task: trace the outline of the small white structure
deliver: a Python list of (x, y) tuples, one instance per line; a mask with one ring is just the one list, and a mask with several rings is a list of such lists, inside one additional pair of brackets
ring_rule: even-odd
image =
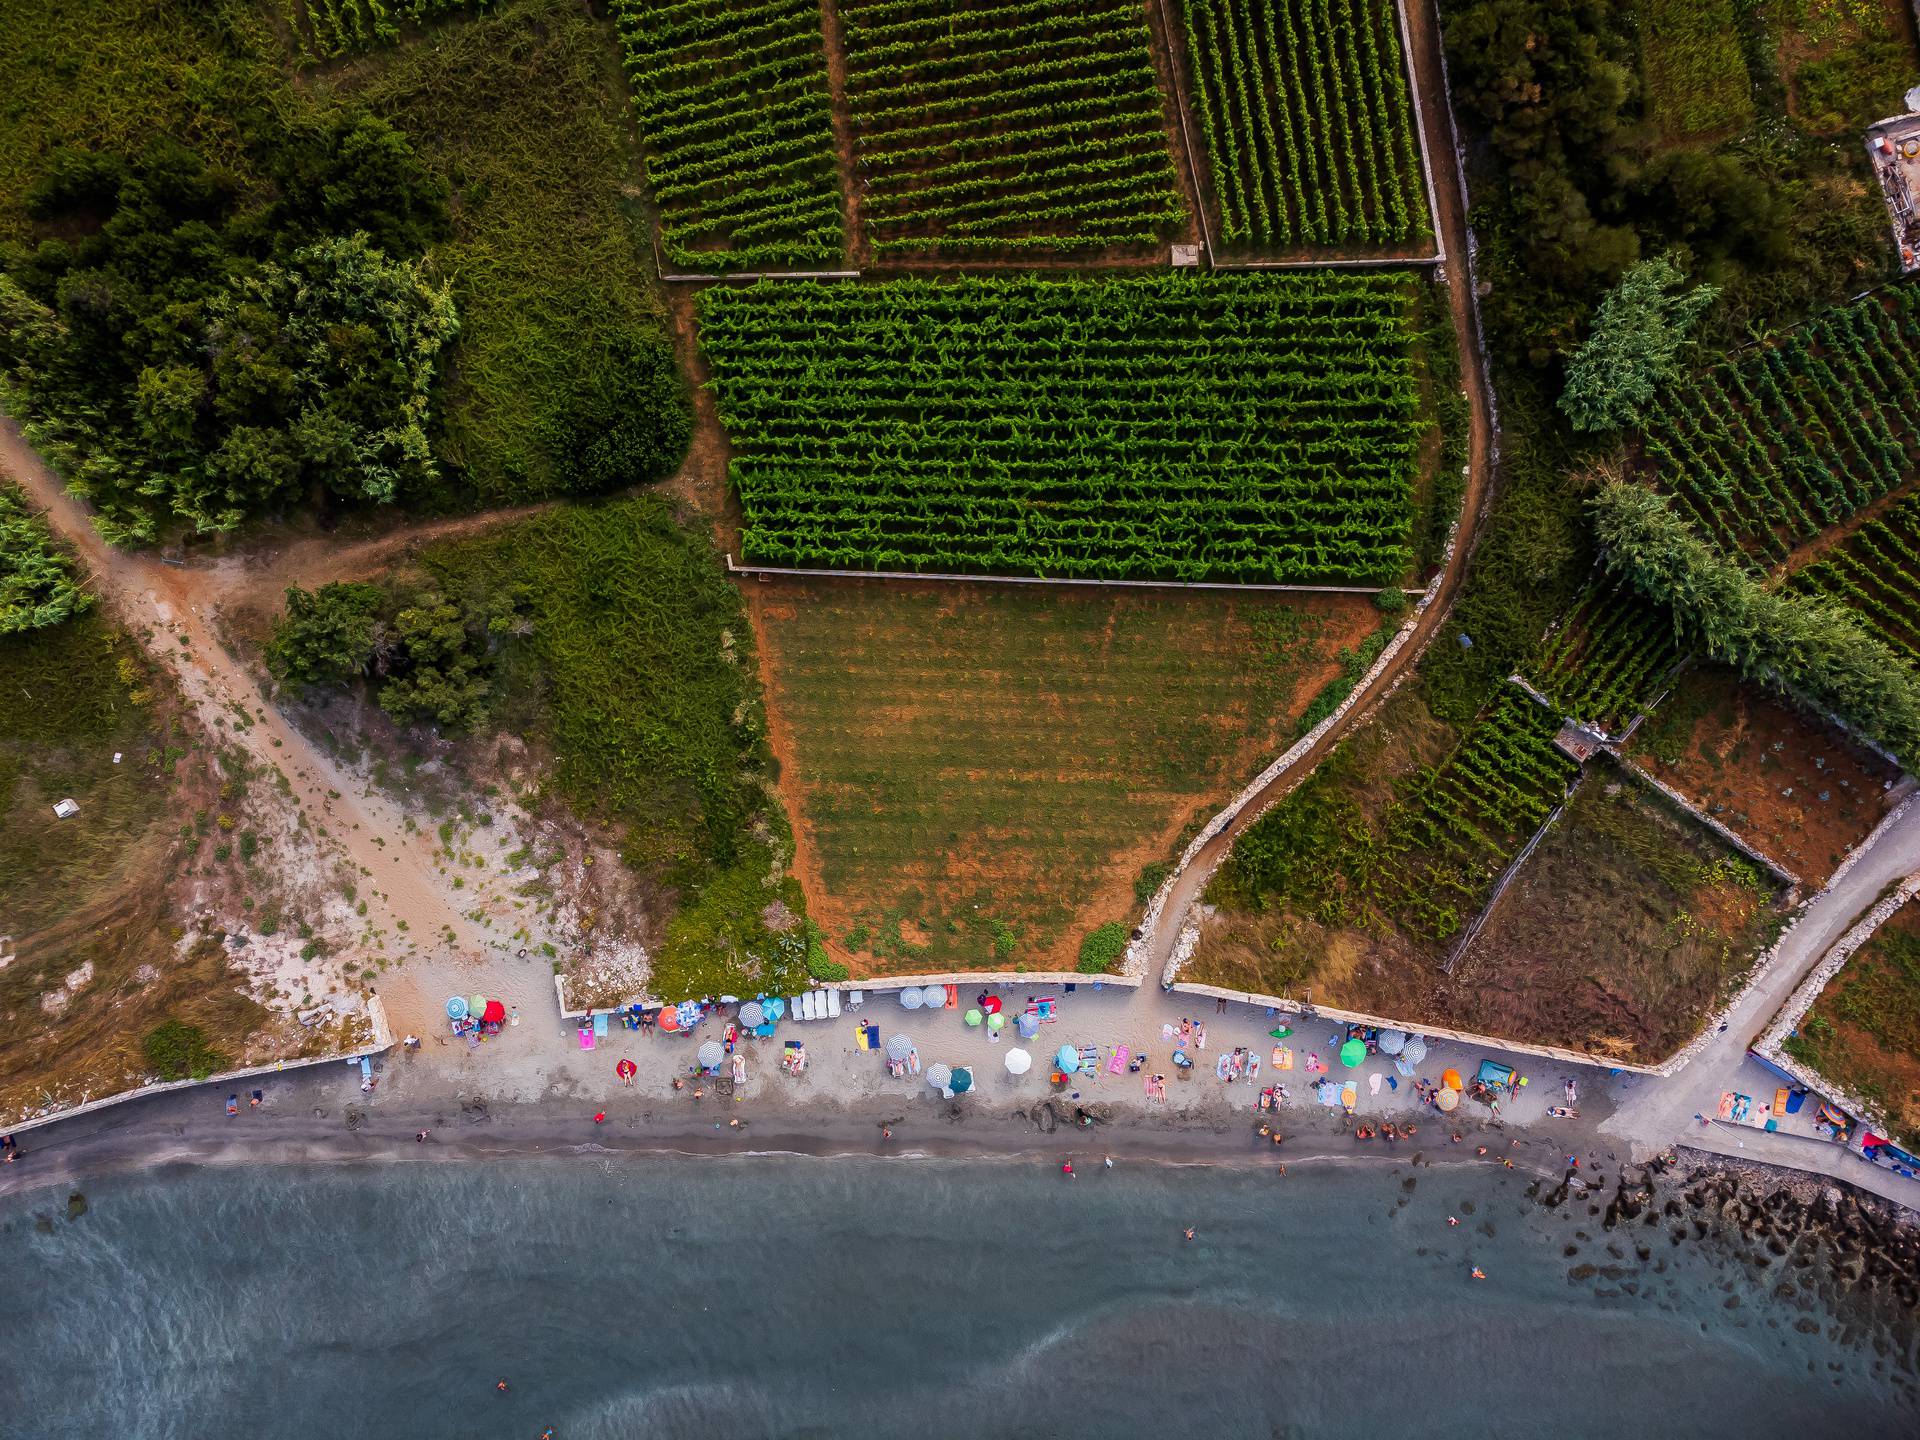
[(1201, 246), (1190, 244), (1173, 244), (1171, 248), (1170, 261), (1173, 268), (1190, 268), (1199, 266)]
[(70, 818), (78, 813), (79, 807), (76, 801), (71, 798), (63, 798), (54, 805), (53, 810), (56, 817), (60, 819)]

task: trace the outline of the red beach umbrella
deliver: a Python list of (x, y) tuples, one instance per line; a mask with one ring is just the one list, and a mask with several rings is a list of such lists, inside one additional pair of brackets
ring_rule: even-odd
[(668, 1032), (675, 1031), (680, 1027), (676, 1010), (672, 1007), (663, 1006), (658, 1015), (658, 1023), (660, 1030)]
[(986, 1013), (991, 1014), (999, 1013), (1002, 1008), (1002, 1002), (1000, 998), (989, 994), (981, 1002), (981, 1007)]
[(481, 1018), (484, 1023), (503, 1023), (506, 1018), (506, 1010), (504, 1004), (498, 1000), (489, 1000), (485, 1007)]

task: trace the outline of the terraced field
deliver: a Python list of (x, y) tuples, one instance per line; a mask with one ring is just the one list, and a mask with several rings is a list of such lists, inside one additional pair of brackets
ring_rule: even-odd
[(720, 415), (734, 450), (731, 477), (745, 511), (744, 553), (758, 563), (832, 568), (1224, 581), (1398, 583), (1411, 567), (1412, 490), (1424, 431), (1408, 337), (1409, 287), (1404, 275), (1296, 272), (1210, 277), (1163, 271), (1102, 280), (977, 279), (856, 285), (780, 283), (704, 292), (698, 314)]
[(1078, 7), (1028, 0), (840, 0), (838, 11), (845, 34), (847, 106), (856, 146), (865, 228), (877, 255), (937, 252), (963, 258), (1110, 249), (1158, 244), (1185, 224), (1188, 214), (1176, 190), (1160, 89), (1151, 58), (1145, 10), (1139, 0), (1095, 0)]
[(648, 153), (648, 179), (661, 216), (661, 250), (669, 265), (700, 271), (757, 268), (816, 268), (836, 264), (843, 248), (841, 204), (821, 14), (812, 0), (613, 0), (637, 116)]

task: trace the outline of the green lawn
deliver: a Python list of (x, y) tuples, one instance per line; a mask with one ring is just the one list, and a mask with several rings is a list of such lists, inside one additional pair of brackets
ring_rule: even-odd
[(1786, 1045), (1788, 1053), (1811, 1066), (1835, 1084), (1880, 1107), (1897, 1143), (1909, 1149), (1920, 1147), (1920, 904), (1908, 903), (1857, 952), (1823, 990)]

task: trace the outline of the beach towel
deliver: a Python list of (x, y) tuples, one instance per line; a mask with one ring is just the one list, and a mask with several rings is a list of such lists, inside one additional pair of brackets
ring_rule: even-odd
[(1131, 1057), (1130, 1049), (1125, 1046), (1117, 1047), (1107, 1067), (1109, 1075), (1118, 1075), (1123, 1073)]
[(591, 1026), (581, 1026), (578, 1031), (580, 1048), (584, 1051), (592, 1051), (595, 1047), (595, 1037)]
[(1369, 1076), (1369, 1092), (1373, 1097), (1378, 1095), (1382, 1084), (1383, 1076), (1377, 1072)]
[(1042, 997), (1035, 1000), (1029, 1007), (1029, 1013), (1033, 1013), (1041, 1023), (1056, 1023), (1057, 998), (1053, 997)]
[(946, 1000), (945, 1004), (947, 1008), (958, 1008), (958, 989), (957, 985), (950, 984), (945, 987)]
[(593, 1023), (592, 1027), (596, 1038), (605, 1038), (608, 1032), (608, 1018), (606, 1014), (602, 1013), (593, 1015)]
[(1256, 1055), (1249, 1053), (1246, 1058), (1245, 1073), (1248, 1080), (1257, 1080), (1260, 1073), (1261, 1065), (1260, 1058)]
[(1231, 1072), (1231, 1063), (1229, 1055), (1223, 1054), (1218, 1057), (1216, 1064), (1216, 1078), (1223, 1080), (1229, 1079)]
[(1273, 1064), (1282, 1071), (1291, 1071), (1294, 1063), (1293, 1054), (1290, 1048), (1283, 1045), (1276, 1045), (1273, 1049), (1271, 1059)]
[(1171, 1022), (1163, 1023), (1162, 1030), (1162, 1037), (1163, 1041), (1172, 1041), (1175, 1031), (1175, 1027)]
[(1319, 1082), (1316, 1092), (1319, 1103), (1328, 1106), (1336, 1106), (1340, 1103), (1338, 1087), (1331, 1080)]

